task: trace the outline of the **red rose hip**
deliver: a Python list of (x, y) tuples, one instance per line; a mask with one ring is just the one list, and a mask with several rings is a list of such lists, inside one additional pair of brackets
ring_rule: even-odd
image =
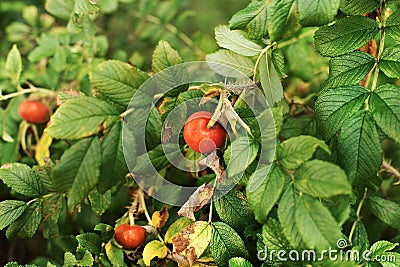
[(146, 239), (146, 230), (142, 227), (137, 225), (121, 224), (116, 228), (114, 236), (116, 241), (126, 249), (134, 249), (139, 247), (143, 245)]
[(192, 149), (197, 152), (205, 154), (209, 153), (215, 150), (216, 148), (221, 147), (225, 140), (226, 134), (225, 130), (221, 125), (217, 123), (211, 128), (207, 128), (208, 123), (212, 117), (212, 113), (204, 111), (200, 111), (191, 115), (187, 120), (184, 127), (183, 133), (184, 139), (187, 145)]
[(21, 118), (26, 121), (37, 124), (48, 122), (50, 118), (50, 113), (49, 109), (46, 105), (41, 102), (37, 100), (33, 100), (25, 99), (20, 104), (18, 108), (18, 112)]

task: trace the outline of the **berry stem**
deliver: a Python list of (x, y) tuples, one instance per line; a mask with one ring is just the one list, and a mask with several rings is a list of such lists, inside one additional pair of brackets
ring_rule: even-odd
[(357, 225), (361, 220), (361, 210), (365, 200), (367, 196), (367, 192), (368, 190), (369, 189), (365, 188), (364, 194), (362, 199), (361, 199), (357, 208), (356, 214), (357, 218), (354, 222), (351, 229), (349, 236), (349, 240), (351, 246), (352, 243), (352, 239)]

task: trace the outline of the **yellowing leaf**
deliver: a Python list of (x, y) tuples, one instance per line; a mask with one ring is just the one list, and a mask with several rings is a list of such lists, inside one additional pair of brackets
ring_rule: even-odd
[(50, 156), (50, 152), (49, 147), (51, 146), (53, 138), (50, 136), (45, 132), (44, 132), (36, 146), (35, 157), (36, 160), (39, 166), (44, 166), (45, 164), (45, 158), (51, 157)]
[(180, 217), (180, 218), (175, 221), (175, 222), (171, 224), (166, 233), (164, 238), (166, 243), (172, 243), (172, 239), (180, 232), (186, 227), (192, 223), (193, 223), (193, 221), (185, 217)]
[(168, 253), (168, 249), (165, 244), (157, 240), (154, 240), (150, 242), (144, 247), (143, 255), (143, 259), (146, 266), (150, 266), (151, 260), (156, 257), (160, 258), (164, 258), (166, 257)]
[(177, 261), (181, 264), (188, 266), (192, 266), (199, 258), (208, 246), (211, 240), (212, 234), (212, 229), (209, 223), (202, 221), (198, 221), (193, 223), (185, 228), (177, 235), (172, 239), (173, 247), (172, 258)]
[(165, 206), (162, 210), (154, 212), (152, 216), (152, 226), (153, 226), (158, 229), (163, 227), (168, 219), (169, 217), (168, 208)]

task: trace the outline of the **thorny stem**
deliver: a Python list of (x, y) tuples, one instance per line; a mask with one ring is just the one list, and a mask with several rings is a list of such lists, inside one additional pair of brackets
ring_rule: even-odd
[(365, 188), (364, 194), (362, 199), (361, 199), (357, 208), (356, 214), (357, 218), (354, 222), (351, 229), (349, 236), (349, 240), (350, 244), (348, 245), (351, 245), (353, 236), (357, 225), (361, 220), (361, 215), (360, 215), (362, 207), (364, 203), (367, 196), (367, 192), (368, 190), (369, 189)]
[(385, 22), (386, 18), (385, 14), (386, 10), (385, 4), (385, 0), (383, 0), (382, 3), (380, 15), (381, 24), (380, 33), (380, 38), (379, 49), (376, 61), (374, 67), (375, 69), (373, 81), (370, 92), (372, 93), (376, 88), (377, 87), (377, 83), (379, 74), (380, 67), (379, 69), (379, 59), (384, 49), (385, 33)]

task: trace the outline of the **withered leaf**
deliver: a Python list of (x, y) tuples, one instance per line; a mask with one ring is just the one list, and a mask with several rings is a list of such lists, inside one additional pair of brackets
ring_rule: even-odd
[(181, 208), (178, 212), (178, 215), (187, 217), (188, 218), (194, 221), (196, 220), (194, 215), (194, 211), (195, 212), (199, 210), (212, 198), (214, 191), (214, 186), (213, 186), (209, 184), (204, 184), (197, 188), (197, 189), (189, 198), (188, 200)]
[(217, 154), (216, 151), (213, 151), (213, 152), (203, 159), (199, 161), (199, 165), (205, 166), (208, 167), (213, 170), (216, 175), (217, 181), (222, 182), (224, 178), (224, 170), (220, 163), (220, 159)]
[(208, 222), (202, 221), (198, 221), (193, 223), (185, 228), (177, 235), (172, 239), (173, 247), (172, 258), (181, 264), (185, 266), (192, 266), (199, 258), (208, 246), (211, 240), (212, 234), (212, 230), (211, 226)]

